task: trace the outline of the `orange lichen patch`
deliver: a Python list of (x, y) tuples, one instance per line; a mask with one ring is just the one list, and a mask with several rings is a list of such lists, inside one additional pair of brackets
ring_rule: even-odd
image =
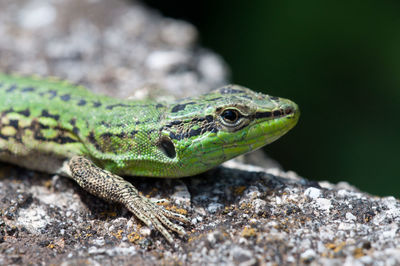
[(47, 180), (43, 182), (43, 184), (47, 189), (51, 189), (52, 188), (52, 184), (51, 180)]
[(332, 243), (328, 243), (324, 245), (326, 246), (325, 247), (332, 250), (336, 248), (336, 244)]
[(99, 213), (101, 214), (99, 215), (106, 217), (116, 217), (117, 215), (117, 213), (113, 211), (104, 211)]
[(242, 195), (244, 191), (246, 188), (246, 186), (237, 186), (239, 187), (235, 187), (234, 190), (234, 195), (237, 196)]
[(170, 211), (172, 211), (179, 214), (185, 215), (187, 214), (187, 210), (186, 210), (182, 208), (178, 208), (175, 206), (168, 206), (164, 208)]
[(203, 238), (208, 234), (212, 232), (210, 231), (202, 232), (200, 233), (194, 229), (192, 229), (192, 230), (188, 232), (188, 236), (187, 240), (189, 243), (193, 241), (202, 239)]
[(371, 214), (369, 214), (367, 213), (364, 218), (365, 223), (367, 223), (371, 221), (374, 216)]
[(365, 255), (362, 248), (356, 248), (353, 253), (354, 257), (357, 259), (364, 256)]
[(149, 198), (157, 194), (158, 193), (158, 189), (154, 187), (155, 188), (151, 188), (153, 189), (145, 196), (148, 198)]
[(232, 206), (225, 206), (224, 211), (223, 209), (222, 214), (226, 214), (233, 210), (235, 208)]
[(65, 244), (65, 240), (62, 238), (61, 238), (57, 240), (53, 243), (49, 243), (46, 247), (50, 249), (55, 249), (60, 252), (60, 250), (61, 252), (63, 248), (64, 250)]
[(280, 223), (273, 226), (274, 228), (280, 231), (283, 231), (287, 233), (290, 233), (290, 224), (287, 223), (287, 219), (283, 220), (281, 220)]
[(346, 245), (346, 243), (344, 242), (342, 242), (337, 244), (335, 243), (329, 243), (325, 244), (325, 247), (329, 249), (330, 249), (336, 253), (342, 250)]
[(242, 203), (239, 208), (239, 209), (243, 209), (246, 208), (246, 203)]
[(188, 243), (192, 242), (192, 241), (200, 239), (203, 235), (204, 234), (200, 234), (196, 235), (192, 234), (188, 237)]
[(75, 239), (81, 239), (79, 238), (85, 239), (93, 236), (93, 234), (91, 233), (87, 233), (83, 235), (82, 234), (80, 231), (78, 234), (77, 232), (74, 236)]
[(256, 236), (257, 232), (257, 230), (253, 228), (249, 227), (245, 227), (241, 233), (241, 235), (242, 237), (246, 237), (247, 238)]
[(159, 201), (161, 202), (157, 202), (157, 205), (164, 206), (168, 206), (169, 205), (168, 201)]
[[(85, 239), (92, 236), (94, 235), (91, 233), (87, 233), (83, 236)], [(92, 226), (90, 225), (88, 225), (84, 228), (87, 230), (91, 230), (92, 228)]]
[(138, 234), (139, 233), (133, 232), (129, 234), (128, 233), (127, 237), (129, 241), (129, 242), (133, 243), (137, 243), (139, 241), (143, 239), (143, 237)]
[(119, 240), (121, 240), (123, 236), (122, 237), (123, 231), (124, 230), (118, 230), (117, 233), (110, 233)]
[(239, 209), (244, 210), (244, 213), (248, 214), (250, 211), (251, 209), (252, 211), (253, 207), (251, 203), (242, 203), (239, 208)]
[(190, 238), (189, 236), (187, 240), (188, 242), (189, 243), (197, 239), (198, 239), (198, 237), (190, 236)]

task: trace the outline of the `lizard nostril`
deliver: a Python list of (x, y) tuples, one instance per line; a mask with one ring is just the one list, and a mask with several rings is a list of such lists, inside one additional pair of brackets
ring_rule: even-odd
[(294, 110), (293, 109), (291, 106), (289, 106), (284, 109), (286, 110), (284, 110), (286, 115), (293, 113)]

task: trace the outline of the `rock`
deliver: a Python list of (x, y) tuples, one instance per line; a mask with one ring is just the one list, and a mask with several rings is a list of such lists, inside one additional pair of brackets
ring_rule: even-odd
[(46, 76), (52, 75), (86, 86), (94, 91), (118, 97), (125, 97), (138, 94), (138, 88), (157, 87), (165, 90), (165, 95), (172, 95), (182, 97), (203, 93), (225, 84), (228, 73), (227, 67), (218, 55), (196, 45), (198, 32), (190, 23), (166, 18), (136, 2), (97, 0), (99, 1), (81, 0), (51, 0), (35, 1), (25, 0), (16, 2), (4, 1), (0, 3), (0, 70), (5, 71)]
[[(159, 233), (151, 231), (121, 206), (107, 203), (85, 192), (69, 179), (31, 171), (0, 163), (0, 264), (52, 264), (71, 265), (84, 264), (95, 265), (116, 264), (120, 265), (143, 264), (246, 265), (291, 264), (333, 265), (400, 264), (400, 202), (393, 197), (379, 198), (360, 191), (346, 183), (313, 182), (298, 175), (294, 171), (284, 172), (277, 163), (253, 154), (254, 158), (231, 161), (209, 172), (193, 177), (177, 180), (129, 178), (142, 193), (158, 199), (169, 199), (174, 210), (188, 215), (192, 222), (187, 228), (188, 235), (185, 239), (174, 235), (176, 241), (172, 247)], [(163, 97), (191, 95), (204, 92), (226, 83), (228, 70), (218, 55), (197, 45), (197, 30), (189, 23), (166, 18), (136, 2), (101, 0), (0, 1), (0, 70), (27, 74), (54, 75), (84, 85), (97, 92), (122, 97), (158, 97), (161, 91), (167, 91)]]

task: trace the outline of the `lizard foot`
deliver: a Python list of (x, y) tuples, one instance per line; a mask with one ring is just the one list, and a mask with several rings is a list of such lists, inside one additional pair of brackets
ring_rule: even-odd
[(173, 243), (173, 238), (167, 229), (174, 231), (183, 237), (186, 233), (182, 226), (172, 223), (169, 219), (174, 219), (189, 224), (189, 220), (184, 216), (165, 209), (163, 207), (156, 204), (149, 199), (139, 194), (138, 190), (129, 182), (128, 182), (121, 177), (101, 168), (97, 166), (87, 158), (80, 156), (76, 156), (71, 158), (68, 164), (70, 169), (71, 177), (84, 189), (90, 193), (106, 200), (121, 203), (138, 218), (148, 226), (156, 228), (167, 240), (169, 243)]

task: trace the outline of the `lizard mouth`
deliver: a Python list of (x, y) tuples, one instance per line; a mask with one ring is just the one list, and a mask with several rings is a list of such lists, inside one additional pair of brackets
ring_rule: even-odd
[[(253, 151), (273, 142), (282, 136), (295, 126), (298, 120), (298, 115), (294, 109), (291, 109), (289, 113), (283, 113), (278, 116), (276, 112), (274, 115), (274, 119), (268, 119), (262, 120), (253, 125), (248, 128), (246, 137), (239, 141), (230, 143), (222, 146), (224, 150), (235, 149), (247, 148), (249, 150), (247, 152)], [(283, 111), (285, 112), (289, 110)], [(232, 156), (235, 157), (236, 155)]]
[(272, 111), (256, 112), (253, 116), (253, 118), (258, 119), (266, 118), (270, 119), (274, 119), (284, 117), (286, 117), (294, 114), (298, 109), (292, 105), (288, 105)]

